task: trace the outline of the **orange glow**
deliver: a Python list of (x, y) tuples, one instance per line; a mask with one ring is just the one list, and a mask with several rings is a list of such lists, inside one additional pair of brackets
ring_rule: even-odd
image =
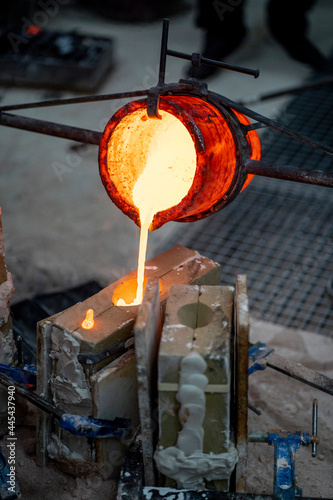
[(83, 329), (92, 329), (94, 325), (94, 313), (93, 309), (88, 309), (86, 313), (86, 316), (84, 320), (81, 325)]
[(148, 240), (148, 230), (156, 213), (178, 204), (187, 194), (192, 184), (196, 168), (196, 155), (193, 140), (184, 125), (175, 117), (169, 113), (161, 111), (162, 120), (146, 120), (150, 142), (150, 146), (147, 151), (147, 156), (144, 161), (144, 168), (133, 187), (133, 201), (139, 211), (141, 227), (139, 250), (137, 279), (138, 285), (135, 303), (140, 304), (143, 298), (144, 267)]
[[(139, 248), (136, 297), (130, 302), (126, 301), (120, 305), (136, 305), (142, 302), (143, 294), (144, 268), (148, 239), (148, 231), (156, 213), (177, 205), (187, 194), (192, 184), (196, 169), (196, 154), (193, 139), (184, 125), (173, 114), (160, 110), (161, 120), (155, 120), (147, 119), (146, 109), (139, 109), (129, 116), (124, 117), (119, 127), (114, 132), (109, 144), (108, 155), (109, 174), (124, 196), (128, 196), (138, 212), (140, 220), (141, 230)], [(121, 169), (113, 168), (116, 160), (117, 146), (120, 141), (124, 145), (131, 145), (129, 154), (123, 156)], [(138, 154), (138, 143), (141, 149)]]
[[(144, 269), (148, 239), (148, 231), (157, 229), (167, 222), (177, 220), (182, 221), (195, 220), (205, 217), (214, 211), (233, 184), (238, 167), (244, 160), (238, 149), (240, 143), (236, 139), (237, 132), (241, 137), (243, 133), (233, 116), (234, 128), (229, 125), (231, 117), (228, 113), (201, 99), (193, 96), (160, 96), (159, 113), (162, 119), (150, 119), (147, 114), (147, 104), (145, 100), (131, 102), (120, 109), (107, 124), (100, 144), (99, 159), (101, 179), (112, 201), (141, 228), (139, 248), (136, 294), (131, 294), (131, 298), (120, 296), (114, 303), (118, 305), (139, 305), (142, 301), (144, 290)], [(251, 130), (246, 135), (249, 158), (256, 160), (260, 159), (260, 142), (256, 130)], [(247, 117), (233, 110), (239, 123), (246, 125), (250, 123)], [(247, 185), (254, 176), (248, 174), (243, 187)]]
[[(148, 119), (145, 101), (134, 101), (120, 109), (111, 119), (107, 125), (100, 144), (99, 161), (101, 179), (112, 201), (140, 227), (143, 222), (143, 217), (134, 198), (134, 187), (146, 168), (155, 174), (154, 180), (153, 197), (158, 198), (165, 192), (168, 186), (160, 176), (159, 164), (166, 174), (170, 173), (170, 182), (175, 198), (162, 203), (153, 216), (149, 229), (156, 230), (168, 221), (178, 220), (207, 211), (222, 198), (232, 183), (237, 160), (234, 138), (227, 121), (213, 105), (199, 98), (190, 96), (160, 96), (159, 112), (162, 116), (161, 120)], [(147, 190), (145, 196), (148, 203)]]
[[(134, 278), (123, 283), (118, 286), (114, 291), (112, 301), (115, 305), (121, 306), (138, 305), (134, 303), (135, 301), (137, 290), (137, 279)], [(148, 279), (149, 278), (145, 278), (143, 285), (145, 290)], [(159, 292), (162, 288), (161, 282), (159, 282)]]

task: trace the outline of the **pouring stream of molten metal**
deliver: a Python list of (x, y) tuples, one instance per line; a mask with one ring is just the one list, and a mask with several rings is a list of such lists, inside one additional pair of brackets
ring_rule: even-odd
[(132, 194), (134, 203), (139, 210), (141, 226), (139, 249), (137, 279), (137, 292), (135, 300), (130, 304), (126, 304), (122, 298), (118, 300), (117, 305), (137, 305), (142, 302), (144, 287), (144, 268), (146, 257), (149, 227), (155, 214), (178, 204), (187, 194), (192, 184), (196, 169), (196, 155), (194, 143), (187, 129), (176, 117), (165, 111), (160, 111), (161, 117), (161, 130), (153, 136), (150, 146), (144, 170), (135, 183)]

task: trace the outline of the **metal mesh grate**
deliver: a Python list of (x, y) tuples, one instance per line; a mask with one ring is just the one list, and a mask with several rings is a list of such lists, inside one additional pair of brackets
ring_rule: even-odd
[[(204, 220), (181, 227), (174, 241), (194, 249), (222, 264), (222, 284), (231, 284), (235, 282), (235, 274), (247, 273), (251, 314), (255, 317), (293, 327), (333, 336), (333, 288), (332, 284), (333, 268), (333, 229), (332, 225), (333, 211), (332, 189), (256, 177), (238, 198), (222, 211)], [(305, 92), (292, 100), (278, 119), (291, 128), (307, 136), (327, 144), (333, 145), (333, 97), (332, 86)], [(271, 130), (267, 130), (262, 134), (263, 158), (267, 161), (329, 171), (333, 171), (333, 161), (332, 157)]]

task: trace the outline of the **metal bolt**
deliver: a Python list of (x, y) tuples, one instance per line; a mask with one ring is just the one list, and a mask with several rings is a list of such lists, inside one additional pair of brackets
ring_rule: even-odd
[[(312, 433), (313, 437), (317, 437), (317, 433), (318, 415), (318, 402), (315, 398), (313, 401), (312, 426)], [(312, 442), (312, 457), (316, 457), (317, 455), (317, 444), (316, 442)]]

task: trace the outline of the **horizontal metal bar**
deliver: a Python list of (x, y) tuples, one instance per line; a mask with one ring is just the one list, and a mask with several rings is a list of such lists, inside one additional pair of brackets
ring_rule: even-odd
[(317, 170), (310, 170), (287, 165), (272, 164), (264, 161), (248, 160), (245, 165), (246, 173), (251, 174), (285, 180), (327, 187), (333, 187), (333, 173), (329, 173)]
[(248, 435), (248, 442), (267, 442), (268, 444), (269, 438), (269, 433), (267, 432), (262, 432), (259, 431), (255, 432), (249, 432)]
[(301, 85), (289, 87), (284, 89), (281, 89), (264, 93), (251, 95), (237, 101), (239, 104), (246, 105), (252, 104), (270, 99), (284, 96), (290, 94), (295, 94), (319, 87), (333, 84), (333, 77), (318, 80)]
[(148, 95), (148, 90), (141, 90), (137, 91), (134, 91), (100, 95), (88, 96), (84, 96), (72, 98), (64, 98), (42, 101), (12, 105), (8, 105), (0, 107), (0, 111), (11, 111), (25, 109), (31, 109), (35, 108), (56, 106), (63, 105), (67, 105), (85, 103), (96, 102), (108, 100), (112, 100), (144, 96)]
[[(259, 75), (259, 69), (254, 69), (242, 67), (218, 61), (203, 57), (200, 57), (200, 64), (205, 64), (219, 68), (226, 69), (245, 74), (252, 76), (256, 79)], [(168, 49), (167, 54), (175, 57), (183, 59), (192, 61), (193, 53), (192, 55)]]
[(50, 122), (6, 113), (0, 113), (0, 125), (11, 127), (38, 133), (67, 139), (87, 144), (99, 145), (102, 134), (99, 132)]

